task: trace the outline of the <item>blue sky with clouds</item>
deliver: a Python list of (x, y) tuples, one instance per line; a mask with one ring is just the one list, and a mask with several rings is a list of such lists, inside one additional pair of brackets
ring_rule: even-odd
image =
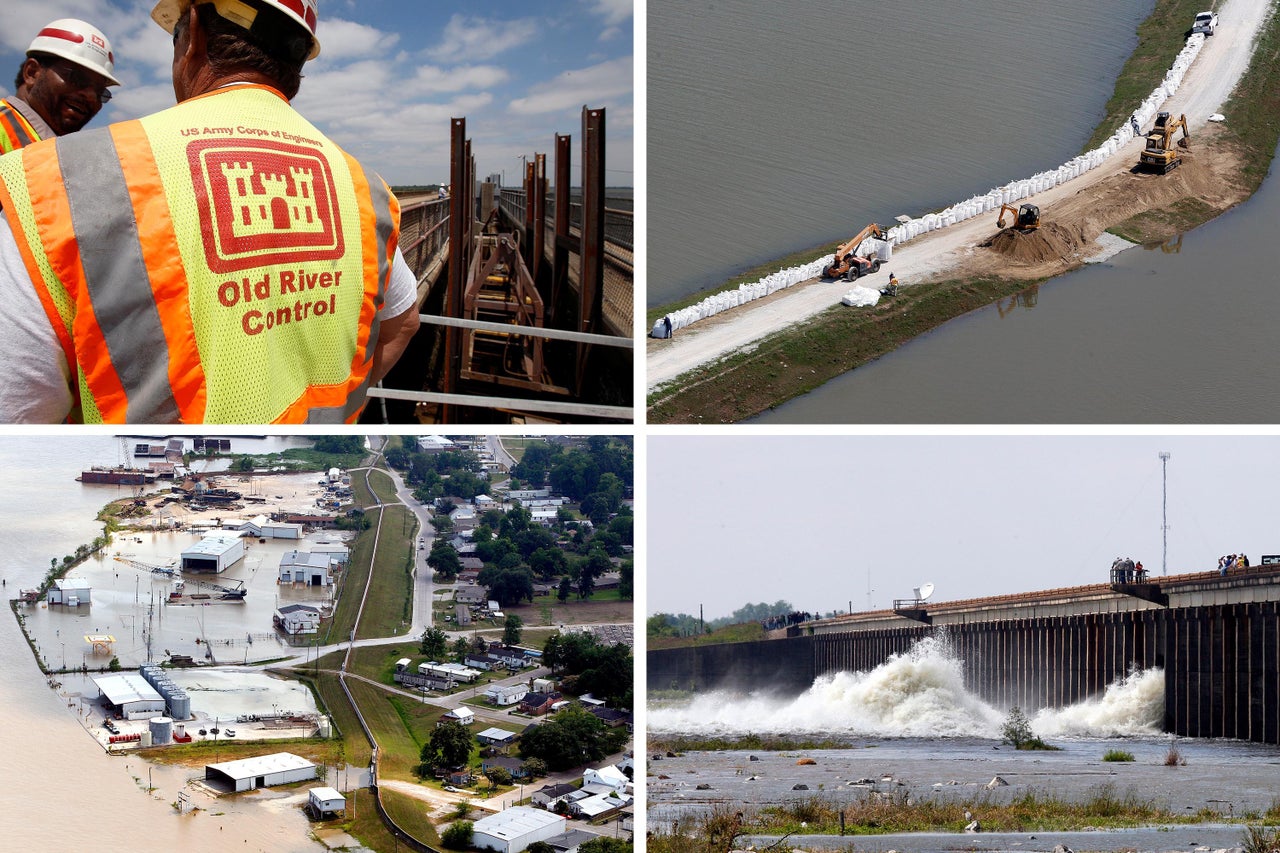
[[(507, 184), (518, 182), (521, 154), (547, 153), (549, 174), (553, 172), (555, 134), (573, 135), (574, 183), (578, 183), (582, 107), (606, 108), (606, 182), (613, 186), (633, 185), (633, 0), (494, 0), (481, 4), (459, 0), (321, 0), (319, 36), (323, 53), (304, 67), (304, 81), (294, 105), (323, 131), (393, 184), (447, 182), (450, 118), (464, 116), (480, 176), (504, 171)], [(0, 35), (0, 94), (12, 94), (12, 81), (30, 40), (49, 20), (76, 16), (97, 25), (111, 40), (123, 85), (89, 128), (142, 115), (173, 105), (171, 38), (148, 17), (154, 0), (4, 0), (4, 22)]]

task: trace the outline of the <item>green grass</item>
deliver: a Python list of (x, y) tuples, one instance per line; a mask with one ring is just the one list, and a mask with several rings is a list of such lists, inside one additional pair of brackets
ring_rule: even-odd
[(371, 510), (364, 515), (370, 522), (370, 528), (361, 532), (352, 543), (347, 567), (343, 573), (339, 598), (332, 618), (324, 636), (323, 643), (332, 643), (346, 640), (354, 628), (365, 586), (370, 574), (375, 531), (380, 520), (382, 510)]
[(371, 684), (355, 679), (348, 679), (348, 687), (358, 703), (365, 720), (372, 730), (380, 748), (379, 773), (388, 778), (418, 781), (411, 769), (418, 764), (422, 745), (428, 740), (436, 722), (445, 711), (439, 707), (416, 702), (389, 693)]
[(1122, 750), (1114, 749), (1109, 751), (1101, 758), (1105, 762), (1133, 762), (1135, 759), (1133, 753)]
[[(356, 631), (357, 638), (378, 638), (405, 632), (411, 620), (413, 539), (418, 525), (411, 511), (402, 505), (384, 507), (381, 516), (381, 528), (365, 607)], [(349, 597), (352, 589), (344, 591), (344, 597)]]
[(394, 480), (385, 471), (374, 470), (369, 472), (368, 479), (369, 483), (380, 502), (384, 504), (398, 503), (399, 499), (396, 494)]
[(648, 637), (647, 648), (652, 649), (675, 648), (763, 640), (765, 633), (763, 627), (757, 621), (726, 626), (703, 635), (684, 637)]

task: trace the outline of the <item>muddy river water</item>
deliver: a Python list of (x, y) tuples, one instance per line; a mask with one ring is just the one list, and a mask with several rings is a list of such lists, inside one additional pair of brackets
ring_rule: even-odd
[[(15, 850), (187, 850), (320, 851), (326, 848), (309, 838), (309, 823), (299, 807), (306, 788), (213, 800), (193, 792), (186, 783), (202, 770), (148, 765), (137, 758), (108, 756), (79, 723), (82, 711), (74, 680), (56, 692), (47, 685), (13, 616), (6, 612), (0, 619), (0, 746), (6, 768), (6, 784), (0, 787), (0, 848)], [(51, 561), (102, 533), (93, 516), (106, 501), (128, 494), (114, 487), (84, 487), (73, 479), (84, 466), (116, 464), (119, 443), (108, 436), (0, 437), (0, 467), (9, 483), (0, 493), (0, 547), (6, 558), (0, 570), (7, 599), (20, 587), (37, 586)], [(134, 657), (140, 647), (133, 628), (121, 621), (126, 609), (105, 602), (102, 609), (85, 616), (42, 613), (35, 620), (56, 633), (41, 643), (47, 658), (60, 664), (62, 636), (68, 637), (67, 654), (79, 664), (84, 633), (102, 623), (120, 640), (121, 660)], [(184, 789), (201, 810), (180, 816), (171, 804)], [(119, 600), (133, 599), (133, 572), (122, 570)], [(228, 712), (261, 703), (231, 701), (225, 707)], [(258, 446), (284, 447), (286, 440), (270, 438)], [(285, 692), (277, 702), (302, 702), (301, 697)], [(230, 659), (243, 658), (243, 647), (230, 647)], [(115, 574), (104, 565), (95, 570)]]

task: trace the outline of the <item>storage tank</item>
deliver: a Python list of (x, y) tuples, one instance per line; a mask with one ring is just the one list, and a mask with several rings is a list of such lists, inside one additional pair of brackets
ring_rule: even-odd
[(167, 707), (170, 715), (175, 719), (190, 719), (192, 716), (190, 699), (184, 690), (178, 689), (173, 692), (167, 699)]
[(157, 746), (171, 743), (172, 737), (172, 719), (168, 717), (155, 717), (150, 720), (149, 724), (152, 743)]
[(143, 748), (148, 748), (152, 746), (152, 735), (149, 730), (145, 730), (140, 733), (139, 745)]
[(331, 729), (330, 720), (327, 715), (320, 715), (318, 719), (318, 736), (322, 738), (329, 738), (331, 735)]

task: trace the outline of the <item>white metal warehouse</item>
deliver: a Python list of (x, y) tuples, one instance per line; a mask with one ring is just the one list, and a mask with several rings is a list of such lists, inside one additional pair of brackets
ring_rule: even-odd
[(500, 853), (517, 853), (537, 841), (543, 841), (564, 833), (568, 824), (565, 817), (540, 809), (516, 806), (478, 820), (473, 825), (472, 845), (477, 848), (494, 850)]
[(239, 536), (223, 532), (208, 535), (181, 554), (181, 569), (185, 571), (221, 573), (244, 557), (245, 552), (243, 540)]
[(165, 699), (139, 674), (120, 674), (92, 678), (102, 696), (116, 714), (126, 719), (148, 719), (165, 712)]
[(290, 753), (283, 752), (232, 761), (206, 765), (206, 779), (237, 792), (307, 780), (315, 778), (316, 765), (305, 759)]

